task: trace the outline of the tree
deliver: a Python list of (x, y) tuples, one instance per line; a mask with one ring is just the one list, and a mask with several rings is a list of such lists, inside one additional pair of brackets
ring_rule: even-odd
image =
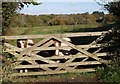
[(120, 18), (120, 1), (116, 2), (110, 2), (104, 6), (108, 11), (119, 18)]
[(31, 4), (35, 5), (39, 5), (41, 3), (33, 2), (2, 2), (2, 31), (4, 36), (6, 32), (6, 30), (8, 30), (12, 19), (15, 13), (16, 15), (17, 11), (18, 10), (22, 10), (20, 9), (24, 8), (25, 5), (27, 5), (27, 6)]
[(113, 25), (115, 25), (113, 29), (112, 28), (112, 32), (107, 35), (108, 40), (109, 38), (108, 43), (109, 51), (110, 51), (109, 53), (111, 58), (111, 62), (110, 63), (103, 71), (100, 75), (102, 76), (100, 77), (104, 77), (102, 78), (110, 82), (112, 82), (119, 83), (120, 81), (119, 79), (120, 77), (119, 73), (120, 75), (120, 1), (117, 2), (109, 2), (109, 3), (104, 5), (105, 9), (106, 9), (110, 12), (109, 13), (113, 14), (116, 18), (116, 23)]
[(104, 18), (104, 12), (95, 11), (92, 13), (96, 18), (96, 22), (101, 23), (99, 22), (103, 22)]
[[(113, 51), (112, 53), (115, 54), (113, 55), (117, 57), (117, 59), (116, 59), (118, 64), (118, 61), (120, 62), (119, 60), (117, 60), (119, 57), (120, 59), (120, 26), (119, 28), (120, 24), (120, 1), (116, 2), (111, 2), (105, 5), (104, 7), (112, 14), (116, 17), (116, 21), (115, 26), (111, 34), (113, 35), (111, 35), (112, 39), (112, 42), (110, 42), (111, 46), (114, 46), (112, 47)], [(115, 62), (115, 59), (114, 60)]]
[[(3, 35), (5, 35), (6, 31), (9, 30), (9, 27), (15, 13), (16, 15), (17, 11), (17, 10), (21, 10), (25, 5), (34, 4), (32, 5), (37, 5), (40, 3), (32, 2), (22, 2), (24, 3), (18, 2), (3, 2), (2, 5), (2, 27)], [(15, 57), (10, 57), (12, 56), (8, 53), (2, 53), (2, 57), (3, 55), (2, 60), (2, 74), (3, 72), (2, 77), (2, 81), (6, 78), (10, 77), (8, 76), (9, 72), (11, 69), (11, 64), (13, 61), (14, 59), (15, 61)]]
[(95, 11), (91, 14), (103, 15), (104, 15), (104, 12)]

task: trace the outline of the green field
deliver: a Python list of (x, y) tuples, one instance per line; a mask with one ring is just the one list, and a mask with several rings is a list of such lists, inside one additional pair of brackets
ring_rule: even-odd
[(103, 28), (105, 27), (100, 27), (102, 26), (95, 24), (97, 25), (93, 24), (95, 25), (88, 24), (86, 25), (68, 25), (54, 26), (46, 26), (32, 27), (21, 27), (11, 28), (7, 31), (7, 35), (26, 35), (41, 34), (51, 34), (55, 33), (53, 34), (63, 33), (78, 32), (84, 32), (93, 31), (97, 31), (108, 30), (109, 26), (107, 24), (107, 27)]

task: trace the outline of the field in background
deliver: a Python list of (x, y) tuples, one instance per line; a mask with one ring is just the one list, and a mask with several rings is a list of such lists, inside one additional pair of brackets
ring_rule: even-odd
[(106, 25), (103, 27), (100, 25), (96, 25), (88, 24), (86, 25), (68, 25), (54, 26), (46, 26), (32, 27), (19, 27), (11, 28), (7, 31), (7, 35), (27, 35), (42, 34), (54, 34), (63, 33), (78, 32), (85, 32), (94, 31), (92, 32), (97, 31), (109, 30), (107, 29), (111, 28), (112, 23), (111, 25)]

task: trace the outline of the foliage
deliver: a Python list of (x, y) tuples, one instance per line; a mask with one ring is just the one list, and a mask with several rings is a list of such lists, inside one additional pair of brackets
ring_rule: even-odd
[[(16, 2), (3, 2), (2, 5), (2, 25), (3, 29), (2, 27), (3, 35), (7, 32), (5, 31), (9, 31), (10, 33), (10, 29), (9, 26), (10, 26), (12, 19), (13, 21), (13, 16), (17, 13), (18, 9), (20, 10), (26, 5), (33, 4), (34, 5), (38, 5), (38, 3), (34, 2), (22, 2), (24, 3)], [(17, 59), (15, 57), (8, 53), (2, 53), (3, 56), (2, 61), (2, 74), (3, 72), (2, 77), (5, 79), (9, 77), (9, 76), (13, 71), (13, 67), (12, 62), (13, 62)]]
[(107, 82), (111, 82), (111, 84), (114, 83), (112, 82), (119, 83), (120, 81), (119, 79), (120, 77), (119, 73), (120, 75), (120, 68), (117, 68), (117, 67), (113, 69), (113, 66), (110, 66), (106, 68), (102, 67), (100, 67), (102, 68), (98, 67), (96, 72), (97, 76), (98, 76), (103, 80), (101, 81)]
[[(101, 15), (91, 14), (78, 14), (64, 15), (66, 14), (60, 15), (52, 15), (54, 14), (48, 15), (38, 15), (40, 16), (34, 15), (30, 15), (20, 14), (16, 14), (15, 16), (14, 14), (13, 21), (12, 19), (10, 27), (32, 27), (47, 26), (62, 25), (75, 25), (90, 24), (96, 24), (94, 25), (100, 24), (95, 21), (100, 17), (101, 17)], [(114, 22), (114, 17), (110, 14), (107, 14), (103, 15), (107, 24), (108, 23)]]
[(22, 2), (24, 3), (18, 2), (2, 2), (2, 25), (3, 29), (2, 27), (3, 34), (5, 34), (5, 32), (9, 27), (9, 26), (11, 23), (13, 16), (18, 12), (16, 11), (21, 10), (26, 4), (28, 6), (30, 4), (37, 5), (40, 3), (32, 2)]
[(3, 56), (2, 61), (2, 74), (3, 72), (2, 76), (2, 80), (6, 80), (6, 79), (10, 78), (10, 73), (11, 75), (14, 71), (13, 68), (14, 64), (12, 64), (15, 60), (16, 62), (16, 57), (15, 57), (12, 55), (8, 53), (2, 53)]
[(118, 2), (113, 2), (109, 3), (106, 5), (104, 6), (107, 7), (107, 10), (118, 18), (115, 19), (117, 19), (115, 25), (111, 34), (110, 33), (111, 39), (112, 40), (108, 41), (109, 43), (112, 47), (111, 46), (112, 52), (111, 53), (113, 57), (112, 62), (115, 66), (112, 67), (116, 67), (119, 66), (120, 62), (119, 58), (120, 60), (120, 27), (119, 29), (120, 25), (120, 18), (119, 20), (120, 16), (120, 1)]
[(98, 70), (99, 74), (103, 80), (107, 81), (108, 82), (115, 82), (119, 83), (120, 81), (119, 79), (120, 77), (119, 73), (120, 75), (120, 1), (116, 2), (109, 2), (109, 3), (105, 5), (105, 8), (112, 14), (117, 18), (115, 18), (116, 20), (115, 26), (112, 28), (112, 32), (106, 36), (108, 37), (106, 38), (110, 38), (108, 40), (109, 49), (110, 53), (109, 51), (109, 56), (111, 57), (111, 61), (109, 65), (106, 66), (108, 67), (103, 68), (99, 68)]
[(2, 28), (4, 33), (5, 29), (6, 30), (10, 23), (14, 13), (17, 11), (15, 11), (18, 7), (19, 3), (11, 3), (3, 2), (2, 5), (2, 12), (3, 10), (2, 15), (2, 19), (3, 17), (2, 22), (2, 27), (4, 28)]
[(120, 8), (120, 1), (116, 2), (109, 2), (109, 3), (105, 5), (105, 7), (109, 12), (118, 17), (120, 17), (120, 10), (119, 12)]
[(91, 14), (101, 15), (104, 15), (104, 12), (95, 11)]

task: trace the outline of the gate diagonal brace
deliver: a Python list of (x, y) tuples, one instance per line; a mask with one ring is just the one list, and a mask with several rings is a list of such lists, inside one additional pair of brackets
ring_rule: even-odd
[[(101, 34), (101, 36), (99, 37), (91, 43), (90, 42), (89, 46), (90, 47), (83, 49), (87, 51), (89, 48), (90, 50), (90, 48), (93, 44), (97, 44), (97, 42), (101, 41), (107, 34), (111, 32), (111, 29), (106, 32)], [(103, 48), (100, 48), (98, 49), (91, 54), (95, 54), (94, 55), (102, 49)], [(85, 61), (89, 58), (88, 57), (84, 59), (82, 60)], [(105, 61), (104, 60), (104, 62), (105, 62)]]
[(93, 54), (83, 49), (78, 47), (71, 43), (66, 41), (67, 40), (64, 40), (58, 37), (53, 36), (53, 38), (68, 45), (69, 46), (75, 49), (88, 56), (102, 63), (104, 63), (106, 62), (102, 59), (97, 57)]
[(51, 35), (50, 37), (46, 37), (46, 38), (40, 41), (31, 47), (30, 47), (26, 49), (22, 52), (19, 54), (23, 55), (28, 54), (28, 56), (30, 52), (35, 49), (39, 46), (41, 46), (45, 43), (51, 39)]
[(90, 43), (88, 48), (85, 48), (85, 50), (88, 50), (92, 45), (97, 44), (97, 42), (101, 41), (101, 39), (102, 41), (104, 37), (112, 31), (111, 29), (106, 32), (101, 34), (101, 36), (99, 37), (91, 43)]
[[(100, 40), (104, 40), (103, 39), (107, 34), (111, 32), (111, 30), (109, 30), (106, 32), (101, 34), (101, 36), (99, 37), (91, 43), (90, 42), (89, 46), (90, 47), (83, 49), (87, 51), (89, 48), (90, 50), (90, 48), (93, 44), (97, 44), (97, 42), (102, 41)], [(97, 49), (97, 50), (93, 52), (94, 55), (102, 49), (103, 48), (101, 48)], [(87, 58), (82, 61), (86, 61), (88, 58), (87, 56)], [(103, 60), (103, 62), (104, 62), (104, 61)]]

